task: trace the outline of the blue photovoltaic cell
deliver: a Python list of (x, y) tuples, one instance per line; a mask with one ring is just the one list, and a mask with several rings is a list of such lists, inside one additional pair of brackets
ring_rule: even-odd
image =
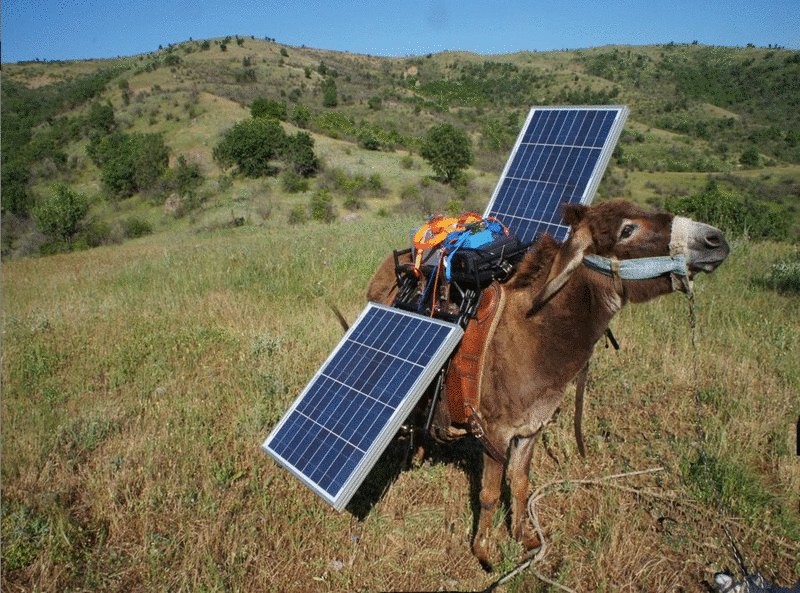
[(607, 165), (628, 113), (625, 106), (607, 107), (558, 107), (550, 108), (534, 107), (530, 112), (486, 210), (485, 216), (495, 216), (524, 242), (532, 241), (541, 234), (548, 233), (562, 241), (568, 236), (569, 228), (562, 222), (561, 205), (568, 202), (590, 204)]
[(457, 325), (376, 304), (371, 302), (261, 446), (315, 493), (339, 510), (343, 509), (460, 340), (464, 331)]

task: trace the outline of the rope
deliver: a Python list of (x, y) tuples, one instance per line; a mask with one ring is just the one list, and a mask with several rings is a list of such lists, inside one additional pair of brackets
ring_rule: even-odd
[[(711, 475), (705, 446), (706, 436), (702, 421), (702, 403), (700, 395), (700, 384), (697, 351), (697, 321), (695, 301), (693, 291), (688, 291), (687, 296), (689, 307), (689, 320), (691, 337), (693, 380), (693, 392), (696, 420), (696, 431), (699, 450), (699, 456), (703, 470), (704, 478), (708, 483), (712, 483)], [(750, 575), (734, 538), (723, 519), (720, 523), (727, 540), (734, 558), (744, 578)], [(726, 513), (722, 506), (721, 496), (714, 497), (716, 510), (720, 516), (725, 517)]]
[[(612, 483), (610, 481), (663, 471), (665, 467), (656, 467), (644, 470), (615, 474), (596, 479), (561, 480), (549, 482), (538, 488), (528, 499), (527, 510), (529, 518), (541, 542), (541, 546), (531, 557), (527, 558), (484, 591), (487, 593), (507, 582), (528, 568), (536, 578), (562, 591), (569, 593), (576, 593), (574, 590), (552, 580), (537, 570), (534, 564), (543, 561), (548, 551), (548, 544), (538, 518), (536, 504), (539, 500), (565, 486), (601, 485), (610, 487), (639, 496), (646, 496), (665, 500), (692, 508), (702, 514), (708, 514), (709, 510), (673, 495), (638, 489)], [(693, 392), (696, 416), (696, 433), (700, 457), (706, 480), (710, 480), (710, 471), (705, 446), (706, 436), (702, 421), (702, 405), (699, 387), (700, 383), (697, 352), (697, 318), (693, 291), (686, 292), (689, 305), (689, 320), (692, 352)], [(736, 541), (728, 527), (727, 522), (735, 522), (725, 513), (719, 495), (715, 500), (715, 520), (721, 527), (727, 539), (734, 558), (739, 567), (744, 578), (751, 576), (746, 566)]]
[(560, 590), (570, 593), (577, 593), (572, 589), (554, 581), (535, 568), (534, 563), (543, 561), (547, 553), (548, 547), (547, 541), (538, 519), (536, 504), (539, 500), (552, 493), (562, 486), (601, 485), (609, 485), (624, 491), (639, 494), (659, 495), (655, 493), (650, 493), (628, 487), (607, 483), (614, 480), (664, 471), (664, 467), (657, 467), (637, 471), (615, 474), (599, 478), (589, 479), (565, 480), (551, 481), (538, 488), (528, 499), (527, 508), (528, 515), (535, 530), (541, 542), (541, 546), (532, 557), (526, 559), (505, 575), (486, 589), (485, 593), (492, 591), (529, 567), (532, 574), (542, 581)]

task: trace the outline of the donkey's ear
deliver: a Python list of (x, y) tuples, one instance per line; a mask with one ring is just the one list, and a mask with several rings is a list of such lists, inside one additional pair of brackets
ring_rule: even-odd
[(543, 288), (534, 298), (527, 315), (531, 316), (538, 312), (566, 283), (582, 263), (584, 255), (594, 242), (590, 231), (585, 225), (578, 228), (560, 248), (551, 267), (547, 280)]
[(563, 205), (563, 218), (566, 223), (572, 227), (574, 227), (583, 220), (587, 211), (587, 207), (580, 204), (570, 204), (568, 203)]

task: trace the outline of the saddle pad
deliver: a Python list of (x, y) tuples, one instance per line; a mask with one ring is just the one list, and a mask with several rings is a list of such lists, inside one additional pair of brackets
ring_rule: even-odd
[(482, 293), (480, 303), (475, 318), (471, 319), (467, 325), (463, 338), (451, 360), (445, 380), (445, 391), (451, 422), (458, 424), (467, 423), (470, 410), (478, 410), (480, 402), (480, 380), (483, 369), (486, 346), (490, 340), (505, 303), (505, 295), (500, 284), (495, 282), (485, 288)]

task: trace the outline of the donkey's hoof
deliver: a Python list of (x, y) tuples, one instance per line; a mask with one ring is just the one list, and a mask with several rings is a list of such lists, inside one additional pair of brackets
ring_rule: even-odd
[(534, 532), (524, 536), (520, 541), (521, 544), (526, 552), (539, 549), (541, 546), (541, 540), (537, 534)]
[(523, 525), (515, 534), (515, 538), (519, 541), (526, 553), (541, 547), (542, 542), (537, 532), (531, 527), (527, 525)]
[(493, 572), (492, 549), (491, 538), (476, 536), (473, 542), (472, 547), (473, 554), (478, 560), (485, 571), (489, 572)]

